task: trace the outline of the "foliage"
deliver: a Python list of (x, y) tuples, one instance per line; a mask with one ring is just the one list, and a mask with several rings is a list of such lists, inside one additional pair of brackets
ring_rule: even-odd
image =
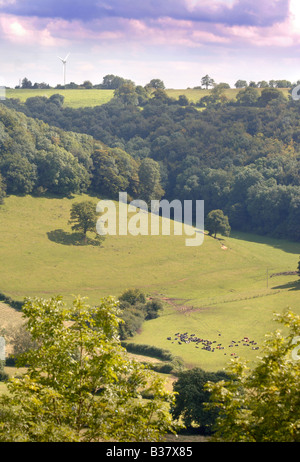
[(141, 160), (139, 171), (140, 186), (139, 188), (140, 194), (140, 198), (144, 200), (148, 203), (152, 200), (160, 200), (164, 193), (160, 183), (161, 177), (159, 164), (154, 160), (150, 158), (146, 158)]
[(159, 299), (155, 299), (155, 298), (150, 300), (146, 303), (145, 312), (146, 310), (146, 315), (145, 319), (148, 320), (156, 318), (159, 316), (159, 312), (163, 309), (163, 305), (161, 301)]
[(157, 299), (146, 300), (145, 294), (138, 289), (127, 289), (121, 294), (119, 298), (121, 313), (121, 317), (124, 322), (120, 324), (120, 336), (122, 340), (132, 336), (140, 329), (144, 321), (156, 318), (159, 316), (159, 311), (163, 310), (163, 305), (161, 301)]
[[(5, 356), (4, 354), (4, 360), (2, 355), (1, 354), (0, 363), (0, 383), (1, 381), (5, 381), (8, 379), (8, 375), (5, 371), (4, 368), (6, 363)], [(2, 328), (0, 328), (0, 344), (1, 342), (1, 337), (5, 338), (6, 340), (6, 329)]]
[(174, 360), (174, 356), (170, 353), (170, 351), (151, 345), (140, 344), (127, 342), (122, 342), (122, 344), (126, 349), (129, 352), (152, 357), (163, 360), (164, 361), (172, 361)]
[(5, 360), (1, 360), (0, 358), (0, 382), (2, 381), (6, 381), (8, 379), (8, 375), (5, 371), (4, 368), (5, 364)]
[(212, 210), (207, 216), (205, 223), (205, 226), (209, 233), (209, 235), (214, 235), (215, 238), (217, 233), (221, 233), (223, 235), (228, 236), (230, 233), (231, 228), (228, 221), (228, 217), (224, 215), (223, 211), (221, 210)]
[[(1, 381), (5, 381), (8, 379), (8, 375), (5, 371), (4, 369), (6, 362), (5, 355), (4, 353), (4, 358), (1, 354), (0, 361), (0, 383)], [(1, 337), (2, 337), (6, 339), (6, 329), (0, 328), (0, 344), (1, 342)], [(4, 347), (5, 349), (5, 345), (4, 343)]]
[(120, 295), (119, 300), (121, 302), (126, 302), (132, 305), (137, 304), (135, 303), (140, 303), (144, 304), (146, 302), (146, 298), (144, 293), (138, 289), (127, 289)]
[(205, 87), (207, 90), (209, 86), (213, 86), (215, 82), (214, 81), (211, 77), (208, 76), (210, 75), (205, 75), (203, 78), (202, 76), (201, 83), (204, 87), (205, 85)]
[(22, 324), (16, 328), (17, 327), (10, 327), (6, 329), (6, 334), (5, 336), (10, 347), (12, 351), (8, 358), (9, 362), (15, 364), (20, 356), (28, 351), (37, 347), (36, 343), (33, 341), (29, 331), (26, 328), (26, 324)]
[(139, 185), (138, 166), (137, 162), (123, 150), (116, 148), (110, 150), (101, 148), (96, 146), (92, 156), (93, 164), (93, 168), (92, 172), (93, 176), (92, 181), (92, 187), (97, 193), (106, 195), (116, 200), (120, 191), (127, 191), (131, 197), (136, 197), (137, 195)]
[(215, 438), (222, 441), (239, 442), (300, 442), (299, 380), (300, 376), (300, 364), (298, 355), (300, 334), (300, 316), (294, 314), (289, 308), (282, 315), (277, 314), (274, 318), (288, 329), (288, 335), (283, 335), (282, 331), (278, 330), (266, 336), (264, 352), (255, 368), (248, 369), (246, 362), (240, 359), (235, 359), (228, 367), (228, 374), (232, 378), (228, 381), (224, 380), (214, 383), (208, 382), (207, 389), (211, 394), (211, 403), (207, 405), (213, 409), (217, 409), (219, 415), (217, 419)]
[[(1, 150), (0, 171), (2, 180), (0, 186), (1, 191), (0, 196), (3, 197), (3, 181), (9, 194), (29, 194), (42, 187), (46, 191), (62, 195), (85, 191), (89, 187), (90, 179), (91, 155), (93, 148), (93, 141), (85, 135), (66, 133), (59, 129), (54, 129), (39, 121), (27, 118), (24, 114), (6, 108), (2, 103), (0, 109), (0, 140)], [(30, 98), (27, 106), (38, 112), (44, 103), (43, 98)], [(61, 105), (56, 103), (59, 99), (51, 97), (48, 102), (50, 111), (56, 114), (60, 109)]]
[(4, 199), (6, 195), (6, 186), (2, 177), (0, 173), (0, 204), (2, 204)]
[(181, 357), (176, 356), (170, 361), (159, 363), (155, 363), (150, 366), (152, 370), (153, 370), (157, 372), (167, 374), (171, 374), (175, 376), (179, 374), (184, 368), (184, 362)]
[(71, 226), (73, 231), (78, 231), (82, 232), (83, 236), (86, 237), (87, 231), (96, 232), (96, 224), (98, 217), (96, 213), (96, 208), (94, 202), (90, 200), (86, 201), (78, 202), (72, 204), (69, 223), (73, 226)]
[(248, 86), (250, 87), (247, 87), (243, 90), (239, 91), (239, 92), (236, 97), (237, 102), (242, 106), (252, 106), (256, 104), (260, 96), (258, 90), (253, 87)]
[(139, 101), (138, 96), (135, 90), (135, 86), (134, 84), (129, 82), (130, 83), (125, 83), (123, 84), (115, 90), (114, 95), (117, 98), (125, 105), (132, 105), (137, 106)]
[(132, 83), (131, 82), (119, 76), (116, 76), (112, 74), (108, 74), (103, 77), (103, 82), (102, 80), (101, 88), (108, 89), (117, 89), (121, 87), (124, 84), (128, 82)]
[(165, 89), (165, 86), (163, 81), (159, 79), (153, 79), (145, 86), (154, 89)]
[(175, 419), (181, 418), (183, 421), (186, 427), (198, 426), (200, 431), (206, 433), (210, 432), (215, 422), (217, 415), (216, 409), (208, 410), (205, 405), (209, 399), (209, 393), (205, 386), (208, 381), (215, 382), (226, 379), (226, 375), (223, 371), (215, 372), (207, 372), (199, 368), (194, 368), (194, 369), (183, 371), (178, 374), (178, 380), (174, 383), (173, 388), (175, 394), (175, 402), (171, 410), (172, 414)]
[(240, 79), (235, 83), (235, 87), (238, 88), (242, 88), (247, 87), (248, 83), (247, 85), (247, 81)]
[[(59, 296), (50, 300), (38, 299), (27, 299), (23, 307), (23, 311), (27, 321), (27, 328), (39, 348), (29, 351), (19, 359), (19, 366), (27, 364), (28, 368), (26, 373), (9, 381), (9, 394), (1, 396), (0, 429), (0, 441), (28, 442), (101, 441), (107, 440), (122, 441), (159, 441), (167, 431), (174, 431), (175, 427), (169, 413), (169, 405), (173, 399), (173, 395), (166, 392), (163, 383), (158, 376), (128, 358), (118, 339), (119, 310), (116, 301), (111, 298), (103, 299), (97, 307), (90, 307), (79, 297), (74, 300), (71, 307), (66, 306)], [(153, 399), (141, 400), (142, 393), (150, 393)]]
[(148, 362), (146, 364), (153, 370), (160, 373), (171, 374), (176, 376), (182, 371), (184, 370), (184, 362), (181, 357), (173, 355), (170, 351), (151, 345), (132, 343), (126, 341), (122, 341), (122, 345), (127, 351), (131, 353), (158, 359), (162, 362), (152, 364)]

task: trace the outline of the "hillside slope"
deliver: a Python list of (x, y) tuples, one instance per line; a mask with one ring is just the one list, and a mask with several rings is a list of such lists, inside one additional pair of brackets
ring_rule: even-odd
[[(219, 332), (223, 335), (221, 341), (227, 343), (248, 336), (261, 344), (264, 335), (272, 326), (272, 313), (281, 311), (288, 306), (299, 312), (299, 278), (293, 274), (270, 277), (272, 274), (295, 270), (300, 252), (300, 244), (243, 234), (235, 234), (230, 238), (214, 239), (205, 235), (203, 246), (195, 247), (185, 247), (185, 236), (108, 236), (101, 247), (89, 245), (80, 245), (73, 239), (68, 220), (72, 202), (88, 198), (83, 195), (67, 199), (23, 197), (10, 196), (0, 208), (0, 257), (2, 264), (0, 268), (0, 291), (14, 299), (21, 300), (26, 296), (37, 296), (47, 298), (60, 294), (68, 301), (78, 294), (89, 297), (89, 303), (96, 304), (102, 296), (112, 295), (117, 297), (127, 288), (140, 288), (149, 296), (158, 297), (166, 301), (165, 310), (160, 318), (145, 322), (142, 331), (132, 340), (138, 343), (152, 344), (169, 349), (175, 354), (181, 356), (189, 364), (196, 364), (208, 368), (221, 367), (228, 358), (222, 350), (212, 353), (187, 345), (180, 345), (166, 339), (178, 332), (186, 332), (217, 341)], [(257, 351), (244, 349), (250, 358), (257, 356)], [(99, 198), (93, 197), (96, 205)]]

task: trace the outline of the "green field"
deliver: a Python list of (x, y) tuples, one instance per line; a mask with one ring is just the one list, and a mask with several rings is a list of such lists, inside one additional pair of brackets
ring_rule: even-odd
[(104, 104), (108, 102), (113, 96), (114, 90), (103, 90), (93, 89), (89, 90), (85, 89), (70, 89), (66, 90), (44, 89), (6, 89), (6, 98), (18, 98), (21, 102), (25, 102), (29, 97), (42, 96), (49, 97), (54, 94), (59, 94), (64, 96), (64, 105), (67, 107), (77, 108), (84, 107), (92, 107)]
[[(129, 341), (162, 347), (183, 358), (188, 366), (200, 366), (207, 370), (215, 370), (227, 364), (233, 351), (253, 361), (260, 352), (242, 344), (236, 349), (228, 347), (232, 340), (239, 341), (246, 335), (260, 346), (266, 333), (274, 329), (273, 312), (280, 312), (289, 306), (299, 314), (299, 278), (295, 275), (270, 276), (275, 273), (295, 271), (300, 253), (300, 244), (239, 233), (234, 233), (231, 237), (220, 240), (205, 236), (204, 243), (198, 247), (186, 247), (185, 236), (108, 236), (101, 247), (94, 246), (75, 245), (68, 222), (71, 204), (78, 200), (85, 200), (86, 196), (75, 197), (71, 199), (21, 197), (9, 196), (0, 208), (0, 282), (0, 292), (20, 301), (26, 296), (37, 296), (47, 298), (59, 294), (69, 301), (76, 295), (88, 296), (90, 304), (97, 303), (101, 297), (109, 295), (119, 296), (126, 288), (141, 288), (148, 296), (157, 296), (165, 300), (165, 309), (160, 317), (144, 323), (142, 331)], [(211, 352), (198, 348), (192, 343), (179, 345), (173, 338), (176, 332), (188, 332), (223, 345), (224, 349)], [(95, 205), (99, 199), (93, 198)]]
[[(45, 89), (6, 89), (6, 98), (15, 98), (20, 99), (21, 102), (25, 102), (29, 97), (40, 96), (44, 96), (49, 97), (54, 94), (58, 93), (64, 96), (64, 106), (76, 108), (85, 107), (92, 107), (106, 103), (113, 97), (114, 90), (89, 89), (69, 89), (65, 90)], [(169, 97), (177, 99), (181, 95), (185, 95), (189, 101), (195, 103), (205, 96), (210, 94), (211, 90), (191, 89), (167, 89), (166, 91)], [(229, 99), (235, 99), (237, 94), (241, 89), (227, 89), (224, 94)], [(288, 93), (288, 89), (282, 89), (283, 94), (287, 97)], [(261, 92), (261, 89), (256, 89), (260, 92)]]
[[(211, 92), (210, 88), (209, 90), (202, 89), (168, 89), (167, 92), (168, 96), (172, 98), (178, 99), (180, 95), (182, 95), (186, 96), (189, 101), (195, 103), (199, 101), (202, 98), (209, 95)], [(239, 89), (227, 89), (224, 93), (227, 98), (231, 100), (235, 100), (237, 93), (241, 90)]]

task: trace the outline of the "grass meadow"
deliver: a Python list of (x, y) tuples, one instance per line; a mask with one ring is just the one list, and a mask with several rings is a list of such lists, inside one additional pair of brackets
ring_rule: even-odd
[[(246, 336), (260, 348), (265, 335), (278, 326), (272, 320), (274, 312), (281, 312), (288, 307), (299, 313), (299, 277), (295, 275), (272, 276), (273, 274), (296, 270), (300, 252), (300, 244), (247, 234), (235, 233), (229, 238), (215, 239), (205, 235), (203, 245), (196, 247), (185, 246), (186, 236), (140, 236), (108, 236), (101, 246), (81, 245), (72, 233), (68, 224), (70, 208), (74, 201), (84, 200), (88, 197), (84, 195), (66, 199), (27, 196), (23, 197), (9, 196), (0, 208), (0, 261), (0, 292), (17, 300), (23, 300), (26, 296), (48, 298), (61, 294), (68, 303), (77, 295), (88, 297), (89, 304), (96, 304), (100, 298), (110, 295), (117, 297), (127, 288), (139, 288), (149, 296), (162, 298), (165, 303), (164, 311), (159, 318), (144, 323), (142, 330), (129, 341), (137, 343), (148, 344), (167, 349), (184, 360), (188, 367), (199, 366), (206, 370), (216, 370), (226, 366), (233, 352), (253, 362), (262, 350), (252, 350), (252, 345), (246, 346), (242, 340)], [(186, 332), (222, 345), (224, 349), (217, 349), (213, 352), (203, 350), (192, 343), (180, 345), (174, 338), (174, 333)], [(0, 321), (7, 318), (9, 312), (4, 312), (5, 305), (0, 305)], [(230, 347), (232, 340), (239, 342), (239, 347)], [(95, 206), (99, 199), (94, 197)]]
[(64, 96), (64, 106), (69, 107), (75, 108), (86, 107), (92, 107), (104, 104), (108, 102), (113, 96), (114, 90), (82, 89), (66, 89), (68, 90), (56, 89), (6, 89), (6, 98), (13, 98), (20, 99), (21, 102), (25, 102), (29, 97), (42, 96), (49, 97), (54, 94), (59, 94)]

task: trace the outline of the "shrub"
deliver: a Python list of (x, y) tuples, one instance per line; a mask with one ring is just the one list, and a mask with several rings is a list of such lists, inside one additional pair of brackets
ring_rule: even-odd
[(0, 360), (0, 382), (2, 381), (6, 381), (8, 378), (8, 374), (4, 371), (5, 361), (6, 360)]
[(167, 350), (162, 349), (157, 347), (148, 345), (123, 342), (122, 341), (122, 346), (124, 346), (128, 352), (139, 354), (141, 355), (153, 357), (159, 359), (168, 361), (172, 361), (174, 358), (172, 354)]
[(128, 289), (119, 297), (119, 301), (122, 302), (126, 302), (130, 304), (130, 305), (134, 305), (137, 303), (144, 303), (146, 302), (146, 298), (144, 294), (138, 289)]

